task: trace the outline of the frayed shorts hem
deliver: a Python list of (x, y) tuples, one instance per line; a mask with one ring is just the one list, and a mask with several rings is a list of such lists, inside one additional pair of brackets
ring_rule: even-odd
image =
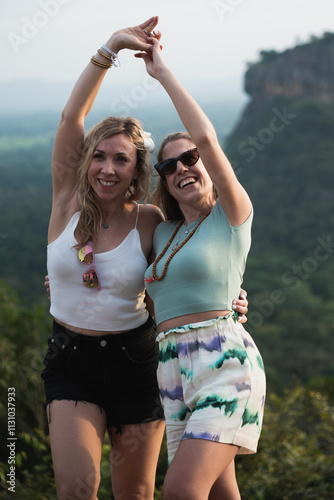
[(54, 322), (53, 331), (48, 341), (48, 351), (44, 359), (45, 368), (42, 374), (45, 387), (45, 407), (55, 400), (66, 400), (73, 401), (76, 405), (79, 401), (93, 404), (104, 410), (107, 416), (107, 427), (143, 423), (163, 419), (163, 413), (160, 401), (156, 377), (158, 347), (155, 341), (156, 334), (153, 322), (150, 317), (145, 324), (133, 330), (120, 334), (112, 334), (95, 337), (75, 333)]

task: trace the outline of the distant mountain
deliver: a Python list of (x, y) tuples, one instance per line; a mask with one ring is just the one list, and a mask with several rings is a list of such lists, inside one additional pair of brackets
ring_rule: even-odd
[[(3, 114), (11, 114), (20, 115), (29, 113), (50, 112), (61, 111), (74, 85), (75, 81), (51, 81), (34, 79), (14, 80), (6, 82), (0, 82), (0, 108)], [(130, 114), (138, 109), (155, 107), (161, 103), (166, 104), (167, 100), (162, 90), (157, 91), (159, 85), (150, 84), (134, 85), (132, 81), (124, 83), (110, 83), (107, 79), (103, 83), (94, 105), (94, 110), (105, 110), (107, 114)], [(202, 102), (208, 102), (219, 101), (245, 104), (246, 97), (242, 90), (237, 88), (236, 82), (231, 82), (228, 78), (224, 84), (224, 94), (221, 90), (222, 84), (214, 81), (210, 83), (210, 92), (203, 92), (203, 85), (199, 82), (192, 82), (192, 91), (195, 97)]]
[[(55, 134), (62, 110), (70, 94), (74, 82), (53, 82), (38, 80), (15, 80), (7, 83), (0, 82), (0, 151), (4, 144), (5, 138), (42, 135), (49, 137)], [(120, 87), (115, 88), (107, 82), (103, 83), (92, 110), (88, 116), (86, 122), (87, 129), (106, 116), (115, 115), (132, 115), (139, 119), (145, 128), (153, 134), (157, 144), (167, 132), (183, 129), (182, 125), (168, 97), (162, 89), (135, 86), (130, 82)], [(223, 93), (220, 86), (213, 81), (208, 95), (198, 83), (194, 96), (213, 122), (221, 141), (231, 132), (247, 99), (246, 95), (240, 91), (231, 89), (230, 82), (226, 82)]]
[(261, 248), (274, 245), (299, 252), (307, 251), (305, 245), (312, 240), (311, 232), (330, 231), (334, 226), (334, 40), (334, 34), (326, 34), (322, 39), (280, 53), (272, 52), (262, 52), (262, 59), (247, 70), (245, 77), (245, 88), (251, 98), (233, 132), (227, 140), (229, 156), (242, 183), (249, 191), (257, 208), (257, 220), (261, 219), (258, 237), (254, 244)]
[(27, 113), (32, 113), (44, 111), (50, 111), (61, 110), (65, 103), (73, 85), (68, 82), (45, 82), (41, 80), (13, 80), (8, 82), (0, 82), (0, 107), (3, 114), (21, 115)]
[(233, 132), (227, 140), (227, 153), (241, 182), (251, 197), (254, 207), (253, 241), (248, 263), (245, 285), (249, 293), (250, 305), (248, 328), (252, 330), (263, 351), (265, 363), (272, 378), (279, 384), (294, 376), (306, 380), (313, 374), (334, 375), (334, 367), (331, 353), (334, 348), (333, 324), (334, 320), (334, 83), (334, 34), (325, 34), (323, 38), (281, 53), (273, 52), (262, 52), (260, 61), (249, 68), (245, 76), (245, 87), (251, 98)]
[[(250, 99), (237, 126), (234, 131), (233, 138), (242, 137), (248, 132), (250, 121), (257, 117), (261, 119), (261, 113), (274, 103), (275, 98), (285, 101), (292, 100), (297, 103), (303, 99), (312, 99), (316, 102), (331, 105), (334, 101), (334, 33), (325, 33), (322, 38), (316, 38), (311, 42), (297, 46), (280, 53), (273, 50), (260, 52), (261, 58), (257, 63), (251, 64), (245, 75), (244, 88)], [(275, 122), (278, 129), (280, 124), (288, 125), (289, 117), (282, 119), (280, 115), (272, 118), (272, 127), (274, 132)]]
[(334, 99), (334, 33), (325, 33), (323, 37), (287, 50), (282, 53), (274, 51), (262, 51), (260, 61), (250, 66), (245, 77), (245, 90), (254, 100), (261, 99), (269, 99), (276, 96), (283, 96), (295, 99), (299, 99), (303, 97), (314, 98), (318, 101), (332, 103)]

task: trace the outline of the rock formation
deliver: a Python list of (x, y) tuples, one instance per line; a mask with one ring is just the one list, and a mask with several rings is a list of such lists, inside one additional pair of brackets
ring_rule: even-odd
[(281, 95), (291, 98), (301, 98), (305, 97), (314, 98), (322, 102), (334, 102), (334, 33), (325, 33), (323, 37), (280, 53), (273, 51), (261, 51), (262, 60), (250, 66), (245, 77), (245, 91), (255, 100), (259, 98), (266, 99)]

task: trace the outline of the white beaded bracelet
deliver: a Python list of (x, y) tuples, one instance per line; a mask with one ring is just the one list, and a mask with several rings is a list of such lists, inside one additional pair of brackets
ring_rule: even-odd
[[(117, 54), (110, 50), (106, 45), (103, 45), (100, 47), (110, 54), (111, 58), (113, 61), (113, 65), (116, 67), (120, 67), (120, 62)], [(117, 64), (116, 65), (116, 60), (119, 63)]]

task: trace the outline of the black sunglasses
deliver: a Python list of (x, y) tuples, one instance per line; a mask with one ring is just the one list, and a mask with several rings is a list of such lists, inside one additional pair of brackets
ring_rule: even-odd
[(192, 166), (196, 164), (200, 157), (197, 148), (194, 148), (180, 154), (177, 158), (170, 158), (166, 160), (159, 162), (153, 166), (164, 180), (166, 175), (170, 175), (176, 170), (178, 161), (181, 161), (183, 165), (188, 166)]

